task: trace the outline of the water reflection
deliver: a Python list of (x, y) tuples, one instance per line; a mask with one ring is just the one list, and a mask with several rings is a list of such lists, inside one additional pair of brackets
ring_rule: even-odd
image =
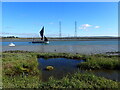
[[(58, 79), (62, 78), (64, 76), (69, 73), (72, 74), (70, 73), (75, 73), (76, 71), (80, 71), (79, 70), (76, 65), (81, 62), (85, 62), (82, 60), (77, 60), (62, 58), (55, 58), (49, 59), (39, 58), (38, 61), (40, 63), (39, 67), (42, 71), (42, 77), (43, 81), (47, 81), (50, 76), (53, 76)], [(48, 71), (45, 70), (46, 66), (53, 66), (54, 68), (54, 70)]]
[(119, 79), (120, 73), (120, 71), (116, 70), (94, 70), (90, 71), (87, 71), (93, 73), (98, 76), (107, 78), (108, 79), (114, 80), (115, 81), (119, 81), (120, 83), (120, 77)]
[[(116, 81), (120, 81), (119, 77), (120, 73), (120, 71), (114, 70), (91, 70), (93, 71), (79, 70), (81, 69), (77, 68), (77, 64), (85, 61), (83, 60), (77, 60), (62, 58), (54, 58), (48, 59), (40, 58), (38, 59), (39, 65), (39, 69), (43, 70), (42, 71), (42, 80), (44, 81), (48, 81), (49, 77), (52, 76), (57, 79), (61, 79), (62, 77), (67, 75), (68, 74), (74, 74), (76, 72), (87, 73), (85, 72), (90, 73), (92, 73), (98, 76), (108, 78), (106, 79), (110, 79)], [(54, 70), (49, 71), (45, 70), (46, 66), (53, 66), (54, 68)]]

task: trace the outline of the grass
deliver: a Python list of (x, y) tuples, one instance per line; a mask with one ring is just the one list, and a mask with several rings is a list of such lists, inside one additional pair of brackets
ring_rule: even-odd
[(22, 74), (26, 72), (26, 73), (34, 75), (35, 73), (35, 75), (39, 73), (39, 70), (37, 68), (38, 65), (36, 55), (35, 57), (34, 53), (18, 53), (14, 52), (16, 53), (3, 53), (2, 59), (3, 61), (3, 74), (10, 75), (10, 76)]
[(107, 69), (112, 70), (110, 69), (115, 70), (120, 70), (120, 61), (118, 60), (119, 56), (113, 56), (99, 55), (90, 55), (92, 56), (88, 56), (88, 59), (87, 57), (86, 62), (83, 62), (77, 65), (79, 68), (84, 69)]
[[(5, 78), (3, 79), (4, 83), (3, 85), (4, 87), (5, 88), (94, 88), (92, 89), (101, 88), (105, 88), (109, 90), (113, 88), (113, 89), (118, 88), (118, 87), (120, 84), (119, 82), (117, 82), (110, 80), (107, 79), (102, 77), (98, 77), (92, 74), (87, 74), (89, 73), (84, 74), (78, 73), (73, 74), (75, 75), (68, 75), (64, 77), (60, 80), (58, 80), (52, 77), (50, 77), (48, 82), (43, 82), (38, 79), (40, 78), (29, 76), (21, 77), (23, 76), (9, 77), (3, 77)], [(4, 82), (4, 80), (4, 79), (6, 80)]]
[[(118, 88), (118, 84), (120, 84), (120, 82), (115, 81), (107, 79), (102, 77), (98, 77), (93, 74), (91, 74), (85, 73), (87, 74), (76, 73), (73, 75), (68, 75), (59, 80), (58, 80), (53, 77), (50, 78), (48, 82), (42, 82), (41, 76), (41, 72), (42, 71), (38, 70), (38, 65), (37, 58), (41, 57), (46, 58), (54, 58), (61, 57), (74, 59), (78, 59), (78, 60), (82, 59), (86, 61), (87, 62), (83, 62), (80, 66), (80, 68), (88, 69), (88, 67), (93, 69), (95, 68), (98, 69), (102, 68), (111, 69), (118, 69), (114, 67), (118, 64), (117, 56), (96, 55), (92, 55), (90, 56), (77, 54), (59, 53), (36, 53), (32, 52), (16, 51), (9, 51), (7, 52), (3, 52), (2, 56), (3, 64), (2, 62), (3, 66), (2, 72), (3, 70), (2, 76), (3, 84), (3, 88), (95, 88)], [(111, 67), (112, 64), (112, 68), (108, 68)], [(112, 63), (107, 63), (110, 62)], [(119, 63), (118, 66), (119, 68)], [(86, 68), (85, 66), (86, 64)], [(104, 64), (104, 68), (103, 66)], [(94, 65), (94, 68), (93, 67)]]
[(60, 57), (64, 58), (75, 59), (81, 60), (81, 59), (85, 60), (87, 59), (83, 56), (85, 55), (76, 54), (64, 53), (41, 53), (37, 55), (38, 58), (42, 58), (40, 57), (48, 59), (49, 58), (62, 58)]
[(62, 78), (61, 80), (57, 80), (52, 77), (50, 78), (48, 82), (43, 83), (39, 84), (39, 88), (95, 88), (93, 89), (100, 88), (108, 88), (106, 89), (114, 88), (118, 88), (118, 84), (120, 84), (120, 83), (118, 83), (114, 81), (110, 80), (100, 77), (94, 76), (96, 75), (85, 73), (86, 74), (76, 73), (73, 75), (67, 75), (67, 76)]

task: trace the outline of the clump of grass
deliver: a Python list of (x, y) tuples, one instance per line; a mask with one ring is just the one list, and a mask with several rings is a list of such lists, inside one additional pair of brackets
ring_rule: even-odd
[(3, 53), (3, 59), (2, 57), (3, 63), (3, 74), (8, 75), (19, 75), (25, 73), (23, 72), (28, 72), (26, 73), (34, 75), (39, 73), (39, 72), (38, 68), (37, 70), (38, 64), (36, 56), (33, 55), (35, 54), (25, 53), (27, 54), (21, 53)]
[(84, 69), (114, 69), (119, 70), (120, 68), (120, 64), (118, 60), (118, 57), (120, 56), (113, 56), (99, 55), (93, 55), (89, 56), (91, 58), (88, 58), (86, 62), (83, 62), (77, 65), (79, 68)]
[(77, 59), (82, 60), (80, 59), (85, 59), (85, 57), (83, 55), (77, 54), (63, 53), (41, 53), (37, 55), (37, 58), (47, 58), (45, 59), (52, 58), (66, 58), (73, 59)]
[(118, 88), (118, 84), (120, 84), (120, 83), (110, 80), (106, 79), (102, 77), (98, 77), (92, 74), (84, 73), (86, 74), (76, 73), (73, 75), (68, 75), (65, 77), (62, 78), (64, 79), (58, 80), (54, 79), (53, 77), (51, 78), (50, 79), (48, 82), (42, 83), (39, 84), (39, 88), (94, 88), (92, 89), (101, 88), (105, 88), (107, 89), (108, 87), (108, 90), (111, 88)]
[(40, 77), (38, 76), (30, 76), (32, 75), (24, 76), (20, 75), (18, 76), (9, 76), (9, 77), (5, 75), (3, 78), (3, 88), (38, 88), (40, 80)]
[(2, 59), (3, 63), (3, 67), (2, 71), (4, 72), (2, 74), (3, 78), (2, 76), (3, 82), (3, 88), (37, 88), (37, 87), (39, 83), (38, 81), (42, 80), (41, 79), (40, 74), (41, 76), (41, 74), (40, 70), (38, 70), (38, 65), (36, 53), (28, 52), (17, 51), (13, 52), (14, 51), (10, 52), (4, 52), (2, 56), (4, 57)]
[(48, 82), (43, 82), (38, 78), (40, 77), (32, 76), (24, 76), (24, 77), (20, 75), (21, 76), (10, 77), (4, 76), (3, 81), (4, 85), (3, 83), (3, 88), (43, 88), (41, 89), (46, 88), (94, 88), (92, 89), (100, 88), (104, 88), (108, 89), (108, 90), (112, 88), (115, 89), (113, 88), (118, 88), (118, 86), (120, 83), (118, 82), (113, 81), (108, 79), (106, 79), (102, 77), (98, 77), (92, 74), (84, 73), (86, 74), (76, 73), (72, 75), (68, 75), (59, 80), (58, 80), (53, 77), (50, 78)]

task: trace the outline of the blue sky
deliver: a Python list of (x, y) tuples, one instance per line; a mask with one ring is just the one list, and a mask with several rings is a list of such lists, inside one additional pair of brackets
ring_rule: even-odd
[(77, 36), (117, 36), (118, 34), (118, 3), (116, 2), (3, 2), (2, 5), (2, 31), (5, 36), (13, 35), (21, 37), (37, 37), (39, 36), (39, 32), (43, 25), (45, 28), (45, 35), (48, 37), (54, 37), (59, 36), (59, 21), (61, 21), (61, 24), (62, 36), (74, 36), (75, 28), (75, 20), (77, 23)]

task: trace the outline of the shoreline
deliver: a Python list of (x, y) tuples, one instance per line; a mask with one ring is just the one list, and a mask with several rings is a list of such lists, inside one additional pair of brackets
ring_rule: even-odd
[[(99, 40), (97, 41), (104, 40), (117, 40), (117, 42), (119, 38), (48, 38), (49, 41), (96, 41)], [(40, 38), (5, 38), (1, 39), (1, 42), (12, 42), (10, 41), (15, 42), (26, 42), (26, 41), (30, 42), (34, 40), (37, 40), (35, 41), (39, 40), (38, 41), (41, 40)]]

